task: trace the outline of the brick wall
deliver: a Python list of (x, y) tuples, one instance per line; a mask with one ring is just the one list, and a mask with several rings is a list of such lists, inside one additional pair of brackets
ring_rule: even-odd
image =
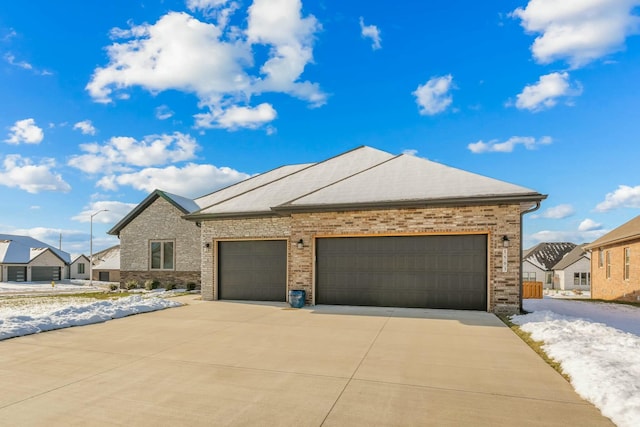
[[(298, 213), (288, 217), (205, 221), (202, 225), (202, 244), (210, 243), (211, 247), (202, 254), (202, 299), (216, 299), (215, 239), (270, 238), (289, 238), (288, 289), (306, 289), (307, 304), (313, 302), (314, 240), (316, 236), (362, 235), (418, 233), (430, 234), (465, 233), (488, 233), (489, 312), (514, 313), (519, 310), (520, 300), (519, 275), (520, 267), (519, 255), (520, 239), (520, 204), (485, 205), (458, 207), (445, 207), (414, 209), (400, 209), (313, 213)], [(502, 272), (502, 238), (505, 234), (510, 238), (508, 253), (508, 272)], [(297, 249), (296, 242), (302, 238), (305, 243), (305, 248)]]
[[(121, 273), (120, 282), (124, 283), (132, 277), (143, 281), (149, 278), (153, 279), (160, 276), (170, 278), (177, 283), (194, 281), (199, 284), (201, 279), (194, 280), (192, 273), (199, 271), (201, 251), (200, 229), (194, 222), (185, 220), (181, 218), (183, 214), (173, 205), (159, 196), (154, 202), (131, 221), (120, 233), (120, 263)], [(175, 258), (173, 271), (150, 271), (149, 251), (150, 240), (170, 240), (174, 241)], [(181, 274), (185, 276), (191, 274), (188, 279), (180, 280)]]
[[(593, 299), (616, 300), (623, 300), (636, 302), (640, 301), (640, 239), (622, 244), (593, 249), (591, 256), (591, 295)], [(628, 281), (624, 279), (624, 248), (630, 248), (630, 273)], [(606, 277), (606, 255), (607, 250), (610, 254), (611, 266), (611, 273), (609, 278)], [(603, 253), (603, 266), (599, 268), (599, 256), (601, 250)]]

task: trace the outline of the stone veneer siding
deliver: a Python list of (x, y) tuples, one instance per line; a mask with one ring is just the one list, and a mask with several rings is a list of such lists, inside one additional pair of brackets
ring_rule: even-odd
[[(162, 284), (171, 283), (178, 285), (185, 285), (190, 282), (200, 284), (201, 231), (196, 223), (182, 219), (183, 213), (177, 208), (162, 197), (158, 197), (151, 205), (144, 210), (120, 231), (120, 256), (121, 268), (120, 283), (123, 284), (130, 280), (136, 280), (142, 284), (148, 279), (157, 280)], [(174, 241), (175, 258), (174, 262), (175, 270), (150, 270), (150, 240), (169, 240)]]
[[(640, 302), (640, 239), (636, 240), (593, 249), (591, 256), (591, 297), (595, 299), (616, 300), (636, 302)], [(630, 248), (630, 272), (628, 281), (624, 279), (624, 248)], [(606, 277), (606, 258), (605, 254), (608, 250), (610, 254), (611, 266), (611, 273), (609, 278)], [(603, 253), (603, 266), (599, 267), (599, 254), (601, 250)]]
[[(488, 235), (488, 311), (499, 313), (515, 313), (519, 311), (520, 303), (519, 275), (520, 271), (520, 204), (506, 204), (502, 205), (479, 205), (448, 207), (416, 208), (312, 213), (294, 213), (289, 217), (213, 220), (202, 222), (202, 244), (210, 243), (210, 248), (204, 250), (202, 257), (202, 295), (205, 300), (217, 299), (217, 277), (215, 257), (217, 240), (252, 239), (288, 239), (288, 289), (305, 289), (308, 304), (314, 303), (314, 262), (316, 237), (419, 234), (451, 234), (480, 233)], [(502, 272), (502, 238), (506, 234), (510, 240), (508, 251), (508, 272)], [(302, 238), (304, 242), (304, 248), (300, 249), (295, 245)]]

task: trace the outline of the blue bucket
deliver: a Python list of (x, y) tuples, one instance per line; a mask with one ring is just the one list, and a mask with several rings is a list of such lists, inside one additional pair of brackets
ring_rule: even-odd
[(305, 291), (303, 290), (290, 290), (289, 293), (289, 302), (292, 308), (303, 308), (305, 304)]

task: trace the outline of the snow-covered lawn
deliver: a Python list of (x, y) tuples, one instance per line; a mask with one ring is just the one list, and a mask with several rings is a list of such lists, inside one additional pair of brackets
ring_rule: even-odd
[(546, 297), (540, 300), (524, 300), (524, 309), (531, 313), (524, 315), (514, 316), (510, 319), (531, 335), (534, 340), (544, 342), (543, 348), (548, 355), (560, 363), (563, 370), (569, 377), (576, 392), (599, 408), (603, 414), (620, 427), (640, 426), (640, 308), (626, 305), (589, 302)]
[(150, 292), (125, 297), (100, 300), (87, 297), (36, 297), (22, 298), (10, 297), (0, 299), (0, 340), (62, 328), (92, 324), (136, 314), (154, 311), (182, 305), (180, 303), (163, 297), (172, 294), (163, 292)]
[(90, 284), (89, 280), (63, 280), (61, 281), (52, 283), (36, 282), (0, 282), (0, 296), (7, 295), (51, 294), (72, 293), (101, 292), (109, 289), (109, 282), (104, 282), (94, 281)]

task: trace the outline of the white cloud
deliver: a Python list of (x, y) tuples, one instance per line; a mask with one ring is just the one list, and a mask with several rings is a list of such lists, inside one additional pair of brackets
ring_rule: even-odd
[(517, 99), (515, 105), (518, 109), (526, 109), (532, 111), (540, 111), (546, 108), (550, 108), (556, 105), (560, 97), (573, 97), (582, 94), (582, 89), (579, 84), (571, 85), (569, 81), (569, 74), (566, 72), (554, 72), (540, 77), (537, 83), (525, 86), (522, 92), (517, 95)]
[[(222, 111), (236, 106), (251, 110), (258, 108), (248, 105), (252, 95), (268, 92), (285, 93), (309, 102), (313, 107), (326, 103), (326, 96), (316, 83), (299, 80), (306, 66), (313, 61), (314, 35), (321, 27), (313, 15), (302, 17), (300, 0), (254, 0), (247, 12), (245, 31), (235, 28), (224, 32), (225, 21), (216, 25), (200, 21), (186, 13), (171, 12), (163, 16), (154, 24), (133, 25), (128, 29), (112, 29), (112, 38), (119, 39), (107, 48), (109, 63), (104, 67), (97, 68), (86, 88), (96, 102), (109, 103), (129, 87), (139, 86), (152, 93), (173, 89), (197, 95), (200, 107), (215, 112), (217, 117), (227, 117)], [(191, 10), (234, 12), (238, 2), (205, 0), (186, 3)], [(266, 45), (268, 54), (264, 64), (255, 64), (254, 48), (259, 45)], [(249, 126), (253, 129), (255, 122), (248, 121)], [(209, 122), (210, 127), (218, 127)]]
[(165, 105), (161, 105), (155, 109), (155, 115), (157, 119), (161, 120), (165, 120), (172, 117), (175, 113), (173, 111), (169, 109), (169, 107)]
[(33, 144), (38, 144), (43, 140), (44, 136), (43, 130), (35, 124), (35, 120), (31, 118), (17, 121), (10, 129), (9, 137), (4, 141), (10, 144), (18, 144), (22, 143)]
[(314, 106), (320, 106), (326, 103), (326, 95), (319, 88), (318, 84), (306, 81), (300, 82), (298, 80), (304, 70), (305, 66), (313, 60), (313, 44), (315, 35), (322, 27), (312, 14), (303, 18), (301, 14), (302, 5), (300, 0), (254, 0), (248, 11), (248, 26), (246, 32), (248, 42), (252, 44), (260, 44), (271, 46), (269, 58), (262, 66), (260, 70), (264, 76), (256, 80), (252, 89), (255, 93), (268, 92), (280, 92), (289, 94), (309, 102)]
[(557, 231), (549, 230), (545, 230), (534, 233), (527, 237), (526, 241), (535, 243), (546, 242), (572, 242), (577, 244), (594, 241), (595, 240), (608, 232), (608, 230), (599, 229), (597, 230), (587, 230), (583, 231), (577, 230), (563, 230)]
[(217, 25), (222, 28), (226, 27), (232, 14), (240, 7), (239, 2), (227, 0), (187, 0), (186, 4), (189, 10), (193, 12), (200, 11), (208, 18), (216, 20)]
[(99, 223), (108, 224), (118, 222), (138, 205), (134, 203), (126, 203), (115, 201), (106, 201), (94, 201), (81, 212), (70, 219), (80, 222), (87, 223), (91, 221), (91, 216), (97, 212), (102, 211), (106, 209), (106, 211), (101, 212), (93, 217), (93, 223)]
[(54, 159), (45, 159), (39, 164), (34, 164), (30, 159), (21, 157), (20, 155), (7, 155), (0, 170), (0, 185), (4, 185), (11, 188), (17, 187), (30, 193), (35, 194), (45, 191), (62, 192), (67, 192), (71, 190), (71, 186), (62, 179), (61, 175), (51, 172), (55, 165)]
[(562, 204), (549, 208), (539, 214), (530, 215), (533, 219), (537, 218), (558, 219), (563, 219), (571, 216), (576, 212), (572, 205), (568, 204)]
[(6, 62), (13, 66), (14, 66), (28, 70), (33, 70), (33, 66), (29, 63), (25, 61), (16, 61), (16, 56), (10, 53), (6, 53), (4, 57), (5, 57)]
[(607, 194), (604, 201), (600, 202), (595, 209), (596, 211), (603, 212), (618, 208), (640, 208), (640, 185), (633, 187), (625, 185), (620, 185), (615, 191)]
[(74, 130), (80, 130), (82, 134), (87, 135), (95, 135), (96, 131), (96, 129), (93, 125), (91, 121), (92, 120), (83, 120), (85, 121), (77, 122), (73, 127)]
[(249, 175), (227, 167), (218, 167), (211, 165), (200, 165), (191, 163), (181, 168), (173, 166), (165, 168), (149, 168), (133, 173), (124, 174), (117, 176), (107, 176), (101, 179), (97, 185), (106, 190), (115, 190), (120, 186), (129, 186), (140, 191), (149, 192), (159, 189), (188, 197), (196, 197), (201, 195), (248, 178)]
[(584, 232), (589, 231), (601, 230), (602, 228), (602, 224), (596, 222), (588, 218), (587, 218), (581, 222), (578, 227), (578, 231)]
[(418, 154), (418, 150), (416, 149), (404, 149), (402, 152), (402, 154), (413, 156), (415, 156)]
[(147, 136), (141, 141), (131, 137), (113, 137), (102, 145), (95, 143), (81, 144), (80, 148), (87, 154), (72, 156), (67, 164), (88, 173), (110, 173), (114, 171), (129, 171), (131, 166), (142, 167), (164, 165), (173, 162), (185, 161), (195, 159), (195, 153), (199, 146), (191, 136), (178, 132), (171, 135), (164, 134)]
[(544, 64), (563, 59), (575, 69), (606, 55), (623, 49), (626, 36), (639, 32), (640, 18), (632, 12), (640, 4), (639, 0), (530, 0), (525, 8), (518, 8), (512, 12), (512, 16), (520, 19), (523, 27), (527, 32), (538, 34), (531, 48), (534, 58), (539, 62)]
[(452, 96), (448, 93), (452, 86), (452, 74), (439, 77), (434, 77), (427, 81), (424, 85), (420, 85), (412, 94), (416, 97), (416, 101), (419, 107), (419, 111), (421, 115), (434, 115), (443, 112), (452, 102)]
[(552, 138), (548, 136), (544, 136), (538, 139), (531, 137), (514, 136), (503, 142), (498, 141), (500, 140), (493, 140), (486, 142), (481, 140), (474, 143), (468, 144), (467, 148), (472, 152), (478, 154), (488, 152), (502, 152), (504, 153), (513, 151), (517, 145), (523, 145), (528, 150), (532, 150), (537, 148), (542, 145), (547, 145), (553, 142)]
[(196, 126), (203, 128), (222, 128), (232, 130), (240, 128), (256, 129), (267, 123), (271, 122), (276, 118), (277, 114), (271, 105), (267, 103), (263, 103), (254, 108), (233, 106), (223, 110), (213, 111), (206, 113), (196, 115)]
[(364, 25), (364, 18), (360, 16), (359, 21), (361, 32), (361, 36), (364, 38), (369, 38), (372, 43), (372, 49), (376, 50), (381, 48), (381, 40), (380, 31), (376, 25)]

